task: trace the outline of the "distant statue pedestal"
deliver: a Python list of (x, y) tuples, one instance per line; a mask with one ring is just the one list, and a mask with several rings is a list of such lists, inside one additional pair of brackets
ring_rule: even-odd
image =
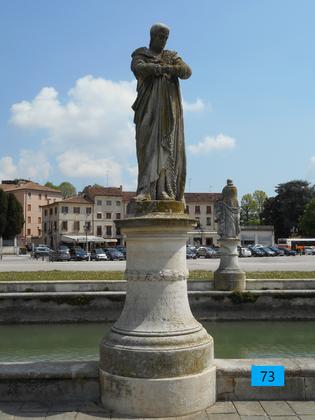
[(237, 247), (240, 242), (238, 238), (219, 238), (220, 248), (220, 264), (218, 269), (214, 273), (214, 286), (215, 290), (227, 290), (244, 291), (246, 288), (246, 274), (241, 269), (239, 265), (238, 256), (238, 252)]
[(186, 240), (188, 231), (195, 222), (183, 213), (183, 203), (171, 201), (153, 201), (133, 204), (135, 216), (116, 222), (127, 236), (127, 254), (126, 277), (128, 281), (126, 301), (120, 317), (111, 330), (108, 336), (103, 338), (100, 349), (100, 369), (101, 397), (103, 405), (117, 414), (148, 418), (161, 417), (175, 417), (203, 410), (216, 402), (216, 369), (213, 363), (213, 339), (195, 319), (190, 310), (187, 292)]

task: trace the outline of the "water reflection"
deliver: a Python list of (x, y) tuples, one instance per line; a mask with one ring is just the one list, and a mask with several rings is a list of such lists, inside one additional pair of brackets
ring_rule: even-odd
[[(215, 339), (215, 358), (255, 358), (278, 357), (315, 357), (315, 321), (282, 322), (278, 321), (240, 321), (235, 322), (203, 322), (204, 326)], [(101, 338), (110, 329), (110, 324), (94, 323), (85, 323), (83, 324), (60, 324), (10, 325), (0, 326), (0, 362), (16, 361), (23, 362), (29, 361), (92, 360), (98, 360), (98, 348)]]

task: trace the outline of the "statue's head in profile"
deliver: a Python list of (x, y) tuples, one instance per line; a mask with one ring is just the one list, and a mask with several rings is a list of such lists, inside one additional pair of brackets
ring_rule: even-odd
[(157, 23), (152, 26), (150, 30), (150, 44), (149, 46), (151, 50), (157, 53), (161, 53), (164, 48), (168, 39), (169, 34), (170, 30), (166, 25), (161, 23)]
[(237, 189), (235, 185), (233, 183), (232, 179), (227, 179), (227, 181), (226, 185), (223, 189), (222, 192), (222, 196), (223, 200), (228, 206), (233, 207), (235, 208), (239, 206), (237, 198)]

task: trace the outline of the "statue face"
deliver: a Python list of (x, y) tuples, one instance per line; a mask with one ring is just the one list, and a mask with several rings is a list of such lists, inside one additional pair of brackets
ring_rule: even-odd
[(165, 30), (161, 28), (161, 30), (160, 30), (154, 34), (154, 35), (151, 39), (150, 46), (152, 50), (157, 51), (161, 51), (163, 50), (165, 46), (169, 35), (168, 31)]

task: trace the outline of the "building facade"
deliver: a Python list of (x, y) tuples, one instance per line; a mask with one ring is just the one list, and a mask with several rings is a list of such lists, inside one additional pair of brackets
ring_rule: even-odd
[[(42, 237), (45, 244), (52, 248), (56, 248), (61, 242), (77, 242), (75, 238), (80, 239), (82, 243), (86, 242), (87, 236), (92, 234), (93, 230), (93, 203), (81, 196), (75, 196), (63, 200), (46, 205), (42, 207), (43, 218), (42, 229), (43, 233)], [(74, 237), (73, 241), (70, 239)]]
[(93, 236), (101, 237), (118, 245), (124, 244), (123, 236), (119, 228), (116, 227), (114, 221), (122, 219), (126, 217), (126, 207), (129, 201), (129, 196), (135, 196), (135, 193), (123, 192), (121, 185), (119, 188), (114, 187), (88, 186), (84, 188), (82, 195), (84, 197), (92, 202), (94, 206), (93, 217), (94, 222), (93, 227)]
[(62, 200), (62, 193), (59, 191), (28, 180), (15, 180), (13, 181), (2, 181), (0, 188), (9, 193), (13, 193), (22, 206), (25, 222), (22, 231), (18, 237), (18, 245), (23, 246), (33, 243), (37, 244), (41, 242), (42, 238), (42, 206), (60, 201)]

